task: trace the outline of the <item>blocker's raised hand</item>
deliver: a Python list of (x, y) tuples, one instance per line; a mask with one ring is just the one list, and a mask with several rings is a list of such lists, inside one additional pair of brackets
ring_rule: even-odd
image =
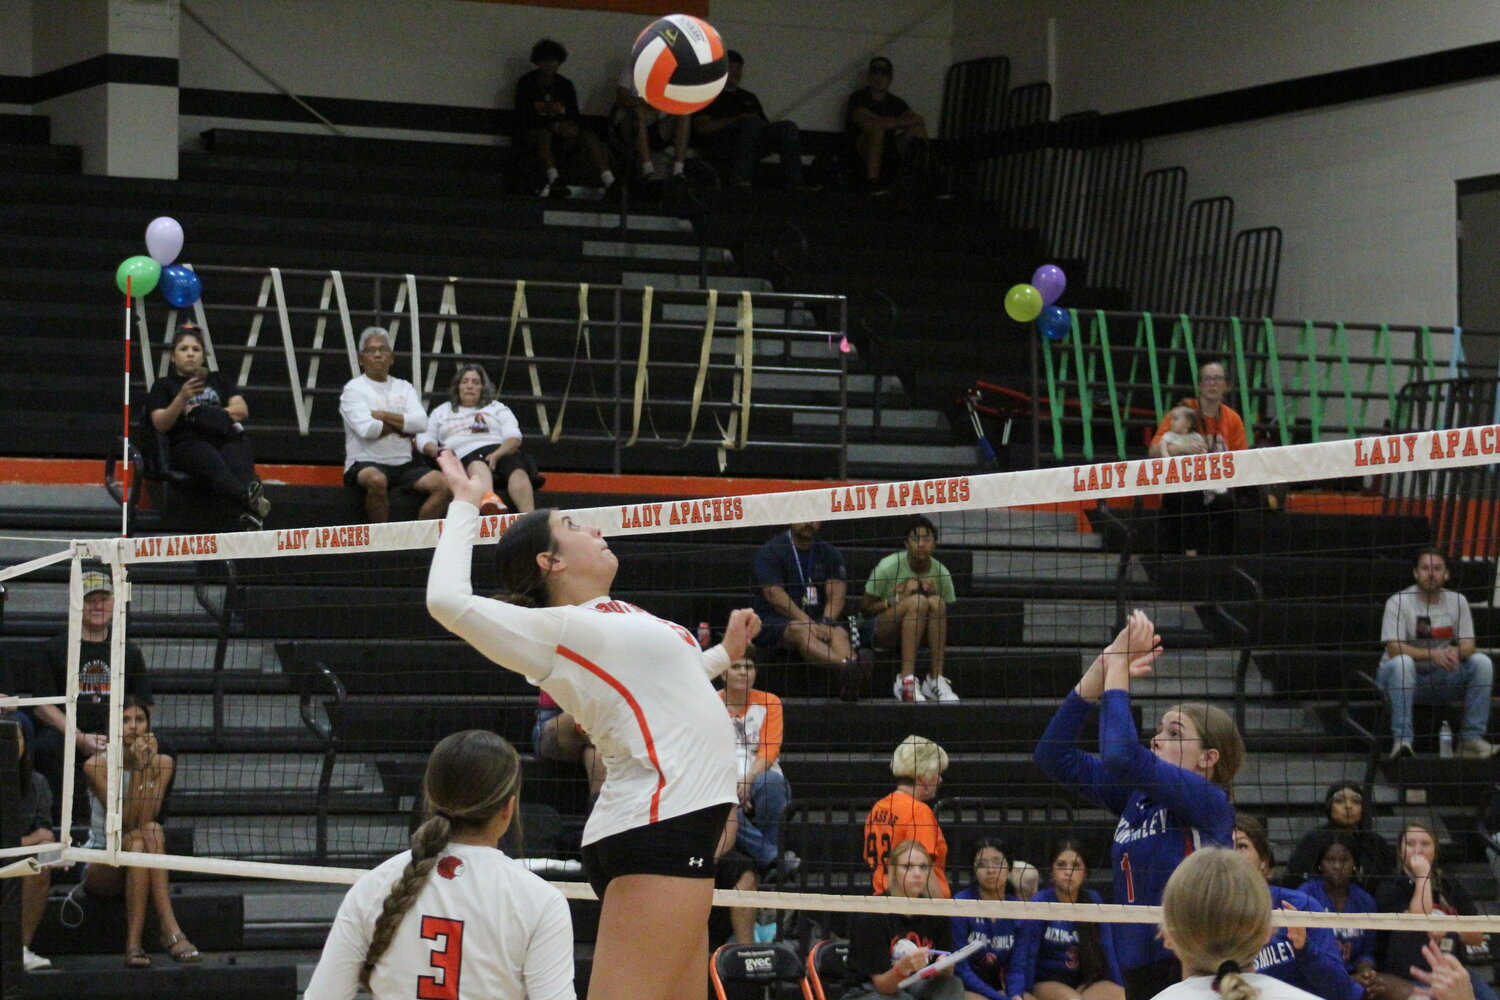
[(440, 469), (443, 473), (447, 484), (455, 500), (461, 500), (479, 506), (486, 491), (476, 478), (467, 473), (457, 456), (451, 450), (445, 449), (439, 453), (437, 460)]

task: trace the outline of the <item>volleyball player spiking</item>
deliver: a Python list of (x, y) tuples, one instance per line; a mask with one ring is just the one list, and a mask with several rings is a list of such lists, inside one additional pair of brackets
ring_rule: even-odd
[(574, 999), (572, 926), (567, 902), (558, 890), (494, 847), (517, 814), (520, 779), (520, 759), (511, 744), (489, 731), (471, 730), (446, 736), (430, 754), (422, 791), (429, 817), (412, 836), (412, 850), (393, 857), (362, 877), (346, 895), (304, 996), (308, 1000), (349, 1000), (362, 988), (379, 1000), (408, 1000), (412, 997), (482, 996), (496, 1000), (570, 1000)]
[(713, 894), (714, 848), (737, 797), (733, 728), (711, 684), (743, 651), (760, 627), (758, 616), (746, 608), (731, 613), (722, 644), (704, 652), (690, 631), (608, 595), (619, 563), (598, 529), (580, 524), (561, 511), (540, 509), (513, 521), (496, 547), (497, 570), (509, 601), (473, 596), (470, 572), (482, 491), (446, 450), (438, 459), (454, 496), (429, 575), (427, 602), (434, 619), (500, 665), (522, 673), (554, 698), (589, 734), (606, 759), (607, 777), (584, 830), (584, 870), (603, 903), (591, 977), (589, 999), (700, 997), (707, 979), (707, 921)]

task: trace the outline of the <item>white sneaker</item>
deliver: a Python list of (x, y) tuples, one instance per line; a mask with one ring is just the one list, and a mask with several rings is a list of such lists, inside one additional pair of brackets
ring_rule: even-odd
[(1468, 740), (1464, 740), (1458, 748), (1457, 756), (1466, 759), (1487, 759), (1494, 756), (1500, 749), (1483, 738), (1475, 738)]
[(893, 685), (893, 693), (897, 701), (908, 702), (922, 702), (928, 700), (920, 688), (914, 675), (898, 675)]
[(950, 682), (943, 676), (930, 676), (921, 684), (921, 690), (928, 700), (943, 702), (956, 702), (960, 700), (953, 690)]
[(28, 947), (23, 947), (23, 963), (24, 971), (31, 972), (51, 968), (53, 964), (51, 960), (37, 954)]

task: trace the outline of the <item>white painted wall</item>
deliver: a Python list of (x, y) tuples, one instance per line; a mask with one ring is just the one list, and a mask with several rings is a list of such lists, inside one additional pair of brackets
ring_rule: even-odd
[(32, 20), (32, 0), (0, 0), (0, 75), (32, 76), (32, 55), (31, 42)]

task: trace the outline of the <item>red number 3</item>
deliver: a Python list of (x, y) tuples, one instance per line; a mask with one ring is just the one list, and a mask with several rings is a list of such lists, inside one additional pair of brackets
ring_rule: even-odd
[(459, 982), (462, 958), (463, 921), (440, 917), (422, 916), (421, 921), (421, 936), (425, 940), (445, 939), (443, 947), (433, 949), (429, 963), (442, 973), (441, 979), (435, 976), (418, 976), (416, 997), (420, 1000), (456, 1000), (459, 996)]

